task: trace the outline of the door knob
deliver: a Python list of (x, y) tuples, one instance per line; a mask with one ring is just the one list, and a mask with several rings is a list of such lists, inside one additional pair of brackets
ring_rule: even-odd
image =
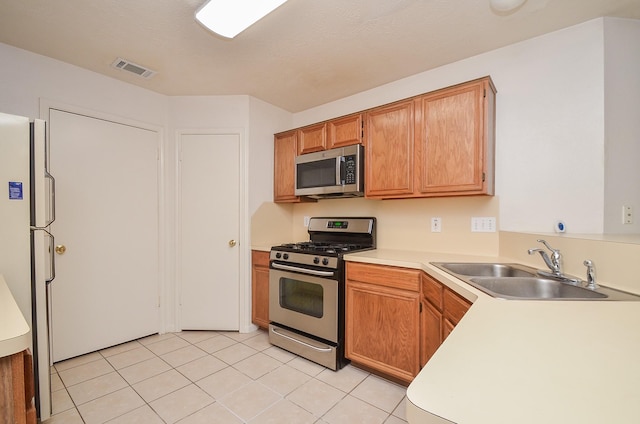
[(237, 243), (235, 239), (234, 241), (233, 239), (229, 241), (228, 244), (231, 248), (232, 247), (236, 246)]
[(64, 245), (56, 245), (55, 248), (55, 252), (60, 255), (64, 254), (66, 251), (66, 246)]

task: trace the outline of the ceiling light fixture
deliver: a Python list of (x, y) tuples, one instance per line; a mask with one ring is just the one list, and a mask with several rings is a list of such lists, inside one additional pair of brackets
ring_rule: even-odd
[(195, 16), (196, 20), (211, 31), (227, 38), (232, 38), (234, 37), (274, 10), (288, 0), (208, 0), (201, 8), (196, 11)]
[(490, 4), (493, 9), (498, 12), (508, 12), (516, 9), (523, 5), (527, 0), (490, 0)]

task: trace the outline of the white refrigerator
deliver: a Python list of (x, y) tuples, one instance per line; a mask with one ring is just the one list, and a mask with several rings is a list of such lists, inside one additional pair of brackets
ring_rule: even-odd
[(54, 240), (48, 228), (55, 218), (55, 181), (48, 171), (48, 153), (45, 121), (0, 113), (0, 270), (32, 331), (32, 347), (36, 393), (36, 407), (41, 420), (48, 419), (51, 413), (49, 337), (48, 318), (48, 286), (55, 277), (54, 252)]

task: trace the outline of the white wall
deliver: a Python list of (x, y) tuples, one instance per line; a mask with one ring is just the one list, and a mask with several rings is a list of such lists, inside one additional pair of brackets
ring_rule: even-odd
[(40, 117), (39, 102), (42, 98), (126, 118), (132, 120), (164, 127), (167, 120), (167, 97), (139, 87), (124, 83), (78, 67), (43, 56), (35, 54), (0, 43), (0, 110), (7, 113), (35, 118)]
[[(638, 186), (640, 177), (640, 21), (606, 18), (604, 27), (605, 57), (605, 179), (604, 228), (606, 233), (640, 233), (640, 204), (640, 190)], [(631, 205), (636, 215), (633, 224), (622, 225), (622, 205)]]
[(496, 158), (496, 193), (500, 199), (500, 229), (515, 231), (551, 231), (557, 219), (565, 220), (570, 233), (603, 233), (604, 170), (604, 108), (603, 19), (588, 22), (444, 66), (293, 115), (295, 127), (379, 105), (487, 75), (492, 77), (497, 89)]

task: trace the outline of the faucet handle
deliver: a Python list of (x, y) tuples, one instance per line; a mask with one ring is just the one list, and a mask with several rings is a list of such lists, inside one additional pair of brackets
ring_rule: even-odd
[(555, 254), (559, 254), (560, 251), (551, 247), (546, 240), (542, 239), (538, 239), (537, 242), (539, 242), (543, 244), (548, 249), (553, 253)]
[(550, 267), (554, 273), (558, 274), (562, 274), (562, 256), (559, 249), (555, 249), (550, 246), (547, 241), (542, 239), (538, 239), (537, 241), (543, 244), (546, 248), (550, 250), (551, 254), (551, 258), (550, 259), (552, 264)]
[(592, 260), (586, 260), (582, 263), (587, 267), (587, 285), (586, 287), (592, 290), (599, 288), (599, 286), (596, 281), (596, 277), (595, 266)]

